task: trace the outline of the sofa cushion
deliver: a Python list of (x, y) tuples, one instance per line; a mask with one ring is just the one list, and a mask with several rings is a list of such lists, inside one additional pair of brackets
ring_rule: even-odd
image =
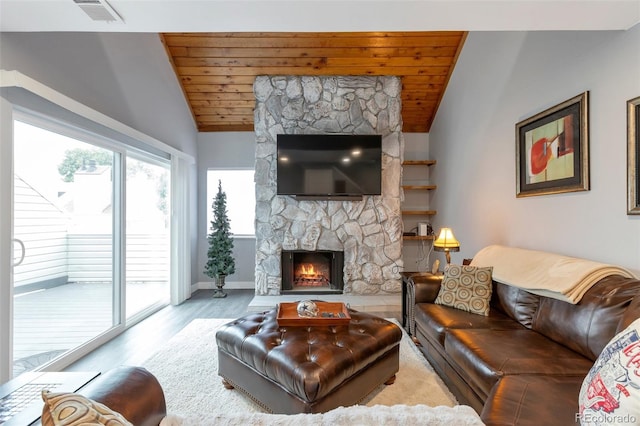
[(586, 375), (593, 363), (581, 355), (539, 334), (525, 328), (517, 330), (458, 329), (449, 331), (445, 338), (445, 350), (449, 356), (453, 366), (462, 377), (467, 377), (468, 384), (481, 396), (486, 397), (499, 379), (508, 375), (528, 374), (563, 375)]
[(494, 282), (494, 296), (492, 302), (493, 306), (507, 314), (507, 315), (527, 328), (531, 328), (534, 317), (540, 302), (541, 296), (528, 292), (521, 288), (497, 282)]
[(625, 329), (634, 321), (638, 318), (640, 318), (640, 291), (632, 300), (629, 305), (629, 306), (625, 311), (622, 317), (617, 329), (617, 333)]
[(41, 395), (44, 403), (43, 415), (41, 419), (43, 426), (105, 425), (114, 426), (133, 426), (122, 415), (110, 409), (106, 406), (102, 404), (75, 393), (54, 393), (44, 390)]
[(580, 391), (579, 400), (580, 420), (582, 425), (594, 425), (603, 423), (598, 419), (608, 418), (615, 419), (617, 423), (624, 423), (624, 419), (636, 419), (640, 423), (640, 318), (629, 324), (628, 328), (616, 335), (606, 346), (585, 378)]
[(492, 273), (492, 267), (478, 267), (452, 264), (447, 266), (438, 295), (434, 303), (456, 308), (465, 311), (485, 316), (489, 314), (492, 289), (491, 271)]
[(543, 297), (533, 322), (532, 328), (557, 342), (563, 344), (590, 359), (594, 361), (608, 342), (614, 337), (625, 312), (633, 300), (640, 292), (640, 280), (631, 279), (616, 275), (604, 278), (586, 292), (578, 304), (571, 304), (560, 300)]
[(440, 345), (444, 345), (445, 334), (448, 329), (468, 329), (472, 328), (493, 329), (522, 329), (520, 325), (504, 314), (496, 310), (490, 310), (488, 316), (483, 316), (445, 306), (428, 303), (422, 303), (415, 306), (415, 315), (416, 327), (420, 329), (422, 333)]
[(583, 380), (582, 376), (511, 375), (503, 378), (496, 384), (490, 393), (481, 413), (482, 421), (489, 425), (548, 426), (563, 426), (576, 424), (576, 409), (580, 387)]

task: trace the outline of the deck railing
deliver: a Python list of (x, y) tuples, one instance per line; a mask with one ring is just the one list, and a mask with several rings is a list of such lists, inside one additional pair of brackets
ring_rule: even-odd
[[(112, 282), (112, 236), (107, 234), (61, 234), (38, 240), (25, 239), (25, 260), (14, 268), (14, 286), (18, 289), (22, 286), (28, 286), (32, 289), (40, 283), (46, 286), (56, 282)], [(127, 236), (126, 253), (126, 278), (128, 282), (148, 282), (167, 281), (169, 273), (169, 239), (167, 234), (149, 234), (131, 235)]]

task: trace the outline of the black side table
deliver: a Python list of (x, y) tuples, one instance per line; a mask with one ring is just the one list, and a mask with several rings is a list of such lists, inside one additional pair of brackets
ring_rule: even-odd
[(419, 279), (419, 277), (425, 277), (429, 280), (435, 279), (442, 274), (437, 274), (435, 275), (429, 272), (402, 272), (402, 326), (411, 337), (415, 336), (415, 293), (414, 278)]
[(415, 336), (415, 317), (414, 313), (415, 303), (415, 291), (413, 277), (415, 276), (432, 275), (431, 273), (425, 272), (412, 272), (402, 272), (402, 326), (410, 336)]
[[(415, 294), (412, 287), (409, 292), (409, 286), (413, 287), (413, 282), (409, 277), (417, 272), (403, 272), (402, 275), (402, 325), (405, 330), (411, 335), (412, 335), (411, 331), (409, 313), (409, 306), (410, 306)], [(408, 296), (411, 291), (412, 297)]]

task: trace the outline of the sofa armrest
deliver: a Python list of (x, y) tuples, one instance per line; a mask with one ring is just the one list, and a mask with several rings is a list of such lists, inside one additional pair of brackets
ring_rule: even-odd
[(78, 391), (81, 395), (101, 403), (124, 416), (127, 420), (135, 425), (146, 426), (158, 426), (166, 414), (166, 404), (163, 390), (157, 379), (148, 371), (141, 367), (122, 366), (111, 370), (99, 376)]
[(411, 276), (410, 279), (413, 283), (415, 298), (414, 303), (433, 303), (438, 295), (443, 276), (441, 275), (435, 275), (428, 273), (430, 274), (419, 274)]

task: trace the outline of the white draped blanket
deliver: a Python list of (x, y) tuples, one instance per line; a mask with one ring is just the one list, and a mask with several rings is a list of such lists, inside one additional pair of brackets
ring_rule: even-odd
[(621, 267), (592, 261), (545, 252), (496, 245), (492, 245), (484, 248), (475, 255), (471, 265), (476, 266), (493, 266), (492, 276), (494, 280), (505, 284), (522, 288), (532, 293), (566, 301), (573, 304), (578, 303), (586, 291), (601, 279), (611, 275), (621, 275), (625, 277), (634, 277), (633, 273)]

